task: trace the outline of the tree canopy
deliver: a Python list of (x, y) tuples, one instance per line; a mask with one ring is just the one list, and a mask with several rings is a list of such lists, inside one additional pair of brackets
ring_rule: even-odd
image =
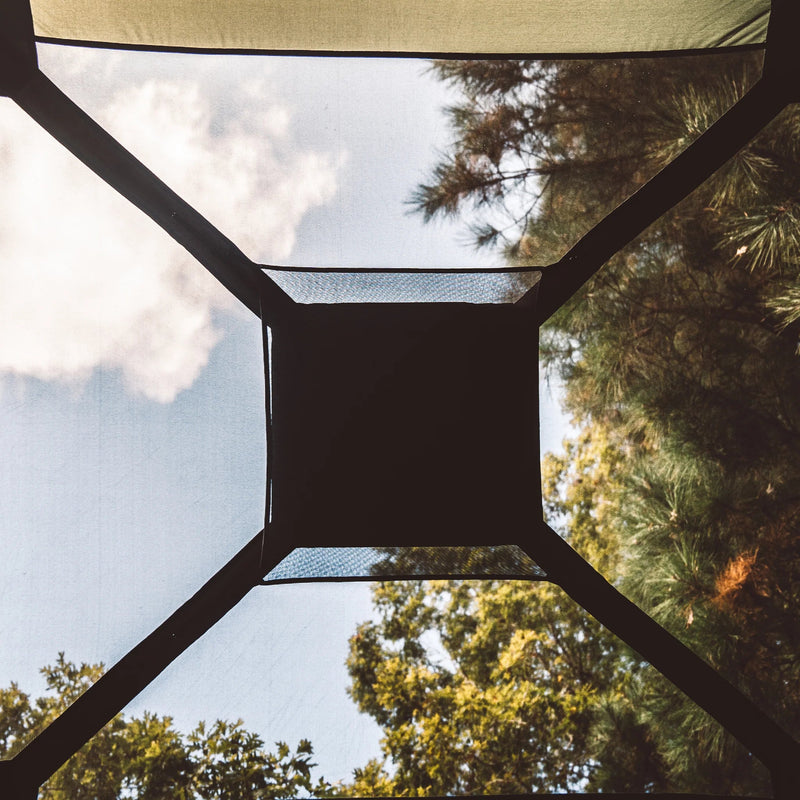
[[(547, 459), (544, 472), (546, 513), (573, 545), (632, 598), (796, 736), (800, 733), (798, 523), (800, 519), (800, 226), (800, 111), (791, 106), (720, 171), (609, 262), (543, 329), (540, 355), (561, 381), (578, 432), (564, 455)], [(378, 621), (361, 627), (351, 643), (352, 695), (383, 726), (385, 762), (360, 771), (355, 785), (407, 792), (555, 791), (578, 787), (618, 791), (655, 790), (770, 793), (766, 771), (714, 721), (546, 584), (440, 583), (375, 587)], [(499, 247), (510, 263), (543, 266), (554, 262), (594, 224), (701, 133), (751, 85), (760, 72), (760, 55), (740, 53), (728, 56), (586, 61), (441, 61), (431, 68), (463, 98), (448, 113), (455, 138), (412, 201), (425, 218), (462, 215), (477, 247)]]
[[(260, 737), (245, 728), (241, 721), (230, 722), (218, 720), (212, 724), (201, 722), (188, 734), (177, 732), (170, 717), (145, 712), (141, 717), (117, 716), (94, 737), (41, 787), (38, 797), (49, 800), (120, 800), (125, 797), (140, 800), (260, 800), (326, 794), (330, 788), (324, 780), (312, 778), (312, 745), (306, 740), (300, 741), (294, 751), (282, 742), (276, 743), (274, 751), (268, 751)], [(73, 664), (61, 653), (55, 664), (42, 668), (47, 690), (44, 696), (33, 699), (14, 684), (0, 690), (0, 758), (9, 759), (103, 674), (103, 665)]]

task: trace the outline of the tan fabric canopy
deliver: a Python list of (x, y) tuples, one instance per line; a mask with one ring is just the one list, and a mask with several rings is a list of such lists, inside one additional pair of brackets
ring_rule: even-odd
[(762, 44), (765, 40), (770, 3), (766, 0), (148, 0), (32, 0), (36, 35), (44, 39), (163, 49), (270, 51), (324, 51), (438, 54), (515, 54), (550, 55), (661, 52)]

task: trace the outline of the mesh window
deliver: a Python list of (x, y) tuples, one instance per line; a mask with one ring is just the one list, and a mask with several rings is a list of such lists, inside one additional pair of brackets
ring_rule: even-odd
[(433, 271), (417, 270), (400, 271), (295, 269), (268, 267), (263, 271), (297, 302), (302, 304), (325, 303), (456, 303), (495, 304), (516, 302), (540, 280), (541, 272), (535, 269), (476, 271), (438, 270)]
[(547, 575), (528, 555), (515, 545), (478, 547), (445, 547), (371, 548), (361, 547), (297, 548), (266, 575), (264, 585), (310, 581), (329, 581), (424, 578), (429, 579), (467, 578), (545, 580)]

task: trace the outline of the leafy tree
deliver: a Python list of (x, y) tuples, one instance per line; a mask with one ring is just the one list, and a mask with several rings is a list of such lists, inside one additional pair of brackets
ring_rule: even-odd
[[(261, 800), (325, 794), (331, 790), (325, 780), (312, 780), (312, 747), (308, 741), (302, 740), (293, 753), (285, 743), (277, 743), (275, 752), (268, 752), (259, 736), (245, 729), (242, 722), (217, 721), (211, 725), (200, 722), (190, 734), (184, 736), (174, 728), (171, 719), (146, 712), (141, 718), (128, 718), (118, 715), (42, 786), (39, 796), (42, 800), (128, 800)], [(48, 690), (44, 696), (33, 700), (14, 683), (0, 691), (0, 758), (10, 758), (103, 674), (102, 665), (76, 665), (66, 660), (62, 652), (55, 664), (42, 668)]]
[[(585, 777), (585, 717), (593, 693), (603, 688), (599, 638), (588, 620), (583, 622), (585, 640), (576, 638), (575, 617), (580, 613), (566, 601), (549, 603), (542, 588), (515, 582), (494, 584), (491, 591), (479, 591), (473, 583), (430, 582), (384, 583), (375, 593), (375, 602), (386, 608), (380, 624), (359, 627), (349, 664), (354, 680), (353, 696), (360, 708), (373, 716), (384, 728), (383, 751), (390, 760), (392, 772), (376, 772), (376, 764), (369, 765), (366, 774), (374, 785), (376, 773), (390, 793), (516, 793), (574, 787)], [(441, 642), (419, 643), (438, 632)], [(356, 788), (361, 789), (364, 776), (361, 772)]]
[[(712, 178), (614, 258), (544, 329), (540, 356), (564, 381), (567, 405), (582, 432), (563, 457), (545, 463), (545, 506), (575, 547), (642, 606), (797, 736), (800, 732), (800, 563), (797, 534), (800, 521), (800, 193), (800, 111), (792, 106)], [(361, 628), (352, 644), (350, 664), (354, 699), (384, 727), (386, 765), (370, 764), (359, 779), (408, 792), (573, 788), (770, 793), (766, 772), (708, 716), (579, 613), (550, 586), (494, 583), (375, 588), (379, 622)], [(434, 71), (460, 91), (464, 101), (449, 110), (455, 141), (413, 200), (425, 217), (462, 214), (479, 246), (501, 247), (511, 263), (543, 266), (557, 261), (580, 236), (719, 117), (760, 73), (759, 56), (742, 52), (727, 57), (585, 62), (479, 61), (437, 62)], [(585, 652), (580, 673), (565, 652)], [(548, 708), (558, 697), (558, 722), (548, 722)]]
[[(380, 582), (372, 592), (379, 620), (361, 625), (352, 640), (348, 665), (352, 681), (351, 694), (361, 710), (371, 715), (384, 729), (383, 762), (375, 761), (358, 771), (350, 790), (358, 794), (463, 794), (567, 791), (595, 783), (595, 720), (611, 715), (611, 704), (644, 665), (555, 586), (547, 582), (497, 581)], [(543, 466), (550, 513), (570, 525), (572, 539), (611, 572), (619, 557), (613, 539), (602, 536), (604, 508), (613, 493), (619, 490), (613, 475), (619, 457), (601, 435), (576, 443), (565, 458), (549, 457)], [(653, 787), (661, 766), (643, 727), (625, 724), (632, 739), (624, 757), (628, 759), (628, 788), (643, 790)]]

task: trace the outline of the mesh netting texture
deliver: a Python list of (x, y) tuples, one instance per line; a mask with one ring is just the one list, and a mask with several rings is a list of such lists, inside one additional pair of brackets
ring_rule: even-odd
[(513, 270), (470, 271), (442, 270), (432, 271), (416, 270), (398, 271), (298, 269), (268, 267), (263, 271), (297, 303), (448, 303), (512, 303), (517, 301), (539, 281), (542, 272), (533, 269)]
[(338, 581), (464, 578), (546, 580), (546, 573), (516, 545), (477, 547), (337, 547), (297, 548), (266, 575), (263, 584), (293, 583), (308, 581)]

